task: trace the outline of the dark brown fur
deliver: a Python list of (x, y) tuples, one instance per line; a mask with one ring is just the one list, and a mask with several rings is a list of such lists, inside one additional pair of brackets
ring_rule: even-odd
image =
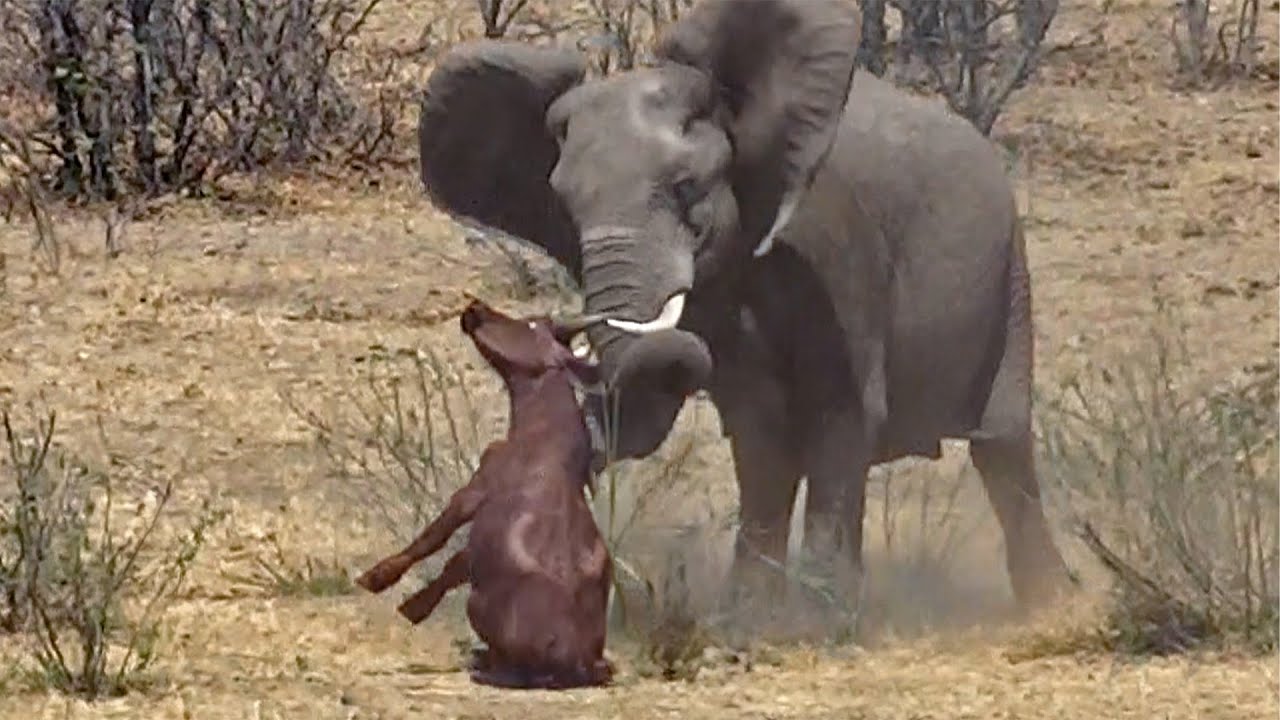
[(479, 301), (473, 301), (460, 317), (460, 326), (506, 383), (511, 405), (509, 435), (486, 448), (473, 479), (453, 495), (443, 512), (405, 549), (382, 560), (356, 580), (359, 585), (376, 594), (397, 582), (411, 566), (439, 550), (462, 524), (472, 522), (468, 545), (449, 559), (438, 577), (399, 606), (399, 612), (415, 625), (429, 616), (446, 592), (470, 582), (467, 617), (488, 649), (478, 654), (471, 678), (479, 683), (503, 687), (562, 688), (607, 684), (612, 678), (612, 667), (603, 657), (606, 633), (606, 605), (612, 578), (612, 563), (583, 493), (590, 482), (590, 439), (570, 378), (593, 385), (597, 380), (595, 367), (574, 357), (567, 348), (568, 332), (547, 318), (521, 320), (505, 316)]

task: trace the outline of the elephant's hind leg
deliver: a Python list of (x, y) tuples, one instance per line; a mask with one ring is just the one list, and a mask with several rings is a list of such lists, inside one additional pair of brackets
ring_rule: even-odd
[(1001, 526), (1005, 540), (1007, 569), (1016, 600), (1022, 609), (1031, 610), (1052, 601), (1065, 589), (1068, 577), (1065, 564), (1051, 536), (1041, 500), (1035, 472), (1031, 439), (1029, 435), (1023, 437), (1003, 438), (987, 438), (971, 441), (970, 451), (974, 464), (982, 478), (987, 495)]
[(1015, 226), (1014, 253), (1009, 267), (1007, 321), (1003, 353), (982, 415), (981, 428), (970, 438), (970, 453), (1001, 526), (1005, 538), (1007, 566), (1015, 596), (1020, 606), (1028, 610), (1048, 602), (1065, 589), (1068, 578), (1065, 564), (1050, 534), (1035, 470), (1030, 401), (1032, 383), (1033, 345), (1030, 286), (1025, 261), (1024, 245), (1020, 228)]

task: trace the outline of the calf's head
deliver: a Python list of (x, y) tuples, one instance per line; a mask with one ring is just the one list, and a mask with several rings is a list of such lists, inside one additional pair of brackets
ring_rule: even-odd
[[(584, 59), (578, 52), (489, 39), (455, 46), (435, 67), (422, 101), (419, 129), (421, 175), (427, 192), (438, 207), (536, 244), (566, 267), (582, 287), (588, 312), (608, 314), (613, 319), (588, 331), (619, 412), (611, 421), (615, 457), (639, 457), (654, 451), (667, 435), (685, 398), (707, 382), (711, 369), (710, 351), (688, 321), (707, 289), (771, 247), (775, 236), (788, 222), (829, 151), (849, 91), (860, 30), (853, 0), (702, 0), (668, 30), (655, 50), (657, 64), (587, 82)], [(521, 357), (538, 355), (531, 342)]]
[(503, 378), (509, 387), (524, 380), (532, 380), (554, 370), (565, 370), (582, 385), (597, 385), (600, 381), (598, 367), (584, 358), (576, 357), (569, 348), (573, 338), (593, 323), (601, 322), (604, 318), (588, 316), (574, 319), (557, 319), (546, 316), (522, 319), (507, 316), (480, 300), (473, 300), (461, 313), (459, 320), (462, 331), (470, 337), (483, 357)]

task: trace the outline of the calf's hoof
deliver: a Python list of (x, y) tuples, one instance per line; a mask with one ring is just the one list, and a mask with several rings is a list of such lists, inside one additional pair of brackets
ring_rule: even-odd
[(358, 577), (354, 582), (359, 586), (373, 593), (379, 593), (394, 584), (405, 574), (410, 564), (404, 558), (392, 557), (382, 561)]
[(398, 613), (410, 623), (416, 625), (428, 618), (434, 611), (439, 602), (442, 598), (438, 592), (433, 592), (433, 585), (428, 585), (403, 601), (397, 608)]

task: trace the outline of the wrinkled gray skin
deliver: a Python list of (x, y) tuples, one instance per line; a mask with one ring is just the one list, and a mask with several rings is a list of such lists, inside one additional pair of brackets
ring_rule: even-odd
[(1022, 233), (1002, 164), (985, 138), (939, 104), (912, 97), (867, 73), (852, 73), (860, 27), (854, 3), (844, 0), (704, 0), (668, 31), (656, 50), (657, 64), (600, 80), (584, 80), (584, 58), (574, 52), (499, 41), (480, 41), (454, 47), (437, 65), (424, 96), (420, 126), (421, 175), (430, 198), (447, 211), (537, 244), (564, 265), (583, 286), (587, 311), (637, 323), (653, 321), (672, 296), (687, 294), (677, 328), (596, 327), (588, 334), (621, 412), (614, 435), (616, 457), (647, 456), (664, 441), (687, 395), (708, 388), (733, 449), (742, 516), (732, 576), (738, 590), (766, 590), (772, 602), (779, 576), (761, 557), (784, 563), (791, 508), (800, 478), (809, 481), (803, 546), (848, 598), (859, 585), (865, 479), (869, 466), (908, 455), (938, 458), (941, 438), (966, 438), (1006, 538), (1007, 566), (1017, 600), (1025, 607), (1037, 605), (1064, 587), (1065, 567), (1048, 531), (1033, 467), (1030, 405), (1033, 349), (1029, 282)]

